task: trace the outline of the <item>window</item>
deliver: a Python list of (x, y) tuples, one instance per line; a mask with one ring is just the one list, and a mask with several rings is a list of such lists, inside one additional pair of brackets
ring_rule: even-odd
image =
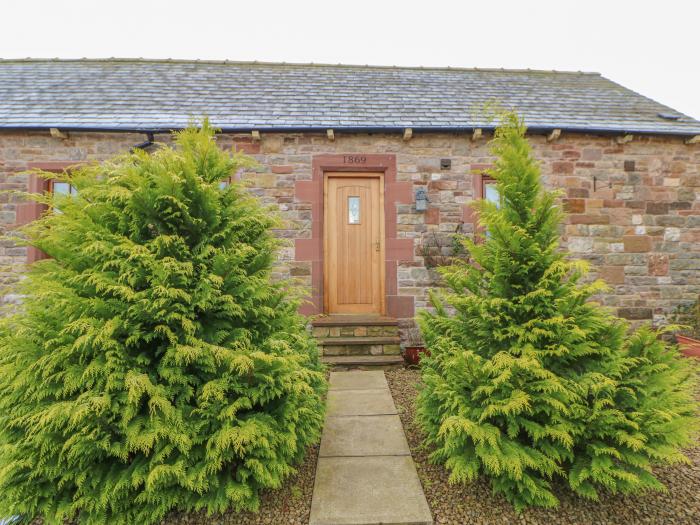
[(489, 177), (482, 177), (483, 192), (482, 194), (484, 199), (495, 204), (498, 207), (500, 207), (500, 196), (496, 185), (496, 181)]
[(348, 199), (348, 224), (360, 224), (360, 196), (349, 196)]
[[(55, 195), (70, 196), (78, 195), (77, 189), (71, 184), (67, 182), (54, 180), (53, 179), (48, 181), (48, 192), (49, 192)], [(53, 213), (62, 213), (59, 208), (53, 207)]]
[(229, 176), (219, 181), (218, 185), (220, 190), (224, 190), (225, 189), (230, 185), (232, 181), (232, 177)]
[(51, 180), (49, 183), (49, 192), (54, 194), (71, 195), (76, 195), (77, 191), (75, 187), (70, 183), (61, 181)]

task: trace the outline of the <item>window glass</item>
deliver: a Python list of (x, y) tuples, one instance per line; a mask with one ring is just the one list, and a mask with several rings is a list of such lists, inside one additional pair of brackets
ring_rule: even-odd
[(54, 194), (73, 195), (77, 194), (77, 190), (69, 183), (65, 182), (54, 181), (52, 185), (52, 190)]
[[(67, 182), (57, 181), (51, 181), (49, 188), (49, 191), (56, 195), (68, 196), (69, 195), (77, 195), (77, 190), (74, 186)], [(59, 214), (62, 213), (58, 208), (54, 206), (53, 209), (53, 213)]]
[(356, 196), (349, 196), (348, 199), (348, 224), (360, 224), (360, 197)]
[(488, 201), (500, 206), (500, 196), (495, 182), (489, 182), (484, 184), (484, 198)]

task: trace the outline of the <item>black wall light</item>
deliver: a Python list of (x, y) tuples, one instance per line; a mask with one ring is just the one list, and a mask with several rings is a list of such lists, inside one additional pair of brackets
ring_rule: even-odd
[(416, 190), (415, 197), (415, 201), (416, 211), (424, 212), (427, 208), (428, 198), (426, 190), (424, 188), (420, 188)]

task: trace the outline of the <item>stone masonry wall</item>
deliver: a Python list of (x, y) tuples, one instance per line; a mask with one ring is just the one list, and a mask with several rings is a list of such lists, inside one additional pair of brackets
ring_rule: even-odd
[[(662, 322), (678, 304), (693, 302), (700, 292), (700, 145), (686, 145), (681, 138), (637, 137), (631, 142), (618, 145), (617, 138), (565, 133), (556, 142), (548, 143), (542, 135), (529, 136), (537, 158), (541, 160), (545, 185), (565, 190), (564, 204), (569, 214), (562, 228), (563, 242), (575, 256), (591, 261), (595, 276), (605, 279), (613, 289), (601, 299), (603, 303), (617, 309), (619, 315), (635, 321)], [(223, 148), (238, 148), (254, 156), (262, 166), (254, 172), (241, 174), (262, 201), (279, 209), (288, 224), (276, 233), (285, 241), (276, 278), (298, 278), (306, 285), (312, 285), (311, 262), (295, 261), (294, 240), (310, 237), (312, 216), (310, 203), (295, 199), (295, 182), (311, 180), (313, 155), (337, 153), (396, 154), (398, 182), (409, 182), (428, 191), (429, 205), (426, 213), (416, 213), (414, 204), (397, 204), (397, 238), (413, 240), (414, 255), (398, 262), (397, 275), (398, 295), (412, 297), (417, 310), (427, 305), (427, 289), (435, 284), (436, 272), (426, 267), (422, 245), (460, 230), (468, 234), (475, 231), (467, 208), (474, 195), (474, 179), (490, 166), (487, 140), (472, 141), (463, 134), (417, 134), (408, 142), (397, 134), (344, 134), (337, 131), (333, 142), (323, 134), (262, 134), (262, 140), (254, 143), (249, 135), (219, 135), (218, 140)], [(71, 133), (67, 140), (53, 138), (46, 132), (0, 132), (0, 190), (26, 190), (29, 176), (22, 173), (35, 163), (76, 162), (107, 159), (144, 140), (143, 133)], [(0, 263), (4, 268), (3, 281), (16, 279), (25, 260), (25, 248), (3, 239), (0, 245)], [(12, 231), (16, 220), (17, 196), (0, 193), (0, 222), (5, 233)], [(451, 169), (441, 169), (440, 159), (451, 159)], [(155, 139), (168, 142), (168, 135), (159, 135)]]

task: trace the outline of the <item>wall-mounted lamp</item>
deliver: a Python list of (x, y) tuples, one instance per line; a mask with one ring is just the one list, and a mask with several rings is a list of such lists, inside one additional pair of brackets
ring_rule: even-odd
[(416, 211), (423, 212), (427, 209), (428, 198), (426, 190), (422, 188), (416, 189), (415, 197), (415, 201)]

